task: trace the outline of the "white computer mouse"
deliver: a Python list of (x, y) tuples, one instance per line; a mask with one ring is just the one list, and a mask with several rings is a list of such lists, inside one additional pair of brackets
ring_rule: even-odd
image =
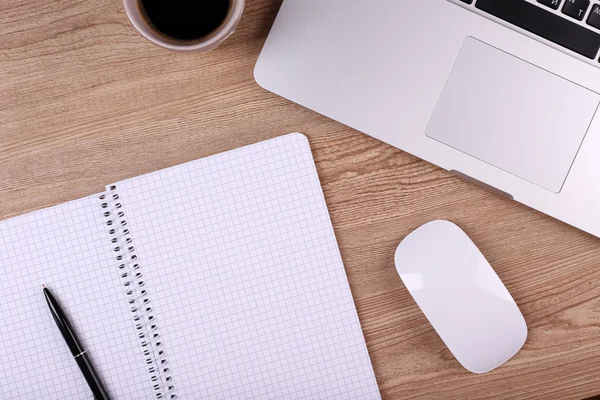
[(487, 372), (501, 365), (512, 357), (521, 349), (527, 337), (526, 323), (516, 303), (489, 263), (468, 236), (456, 225), (447, 221), (433, 221), (419, 228), (406, 237), (397, 248), (395, 255), (395, 265), (404, 284), (429, 321), (456, 359), (468, 370), (475, 373)]

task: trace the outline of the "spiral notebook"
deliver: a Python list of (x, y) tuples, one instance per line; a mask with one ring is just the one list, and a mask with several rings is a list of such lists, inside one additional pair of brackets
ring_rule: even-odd
[(346, 398), (379, 399), (380, 396), (307, 139), (302, 134), (292, 134), (109, 185), (104, 193), (0, 222), (0, 260), (2, 276), (0, 283), (0, 399), (91, 399), (91, 394), (52, 319), (42, 294), (41, 285), (48, 284), (64, 307), (113, 399), (341, 399)]

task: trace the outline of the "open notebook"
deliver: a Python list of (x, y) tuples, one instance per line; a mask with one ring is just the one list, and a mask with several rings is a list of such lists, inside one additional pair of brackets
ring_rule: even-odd
[(84, 399), (92, 396), (52, 318), (42, 294), (41, 284), (48, 285), (64, 307), (111, 395), (117, 399), (211, 399), (256, 398), (379, 399), (379, 392), (308, 143), (302, 134), (292, 134), (109, 185), (104, 193), (0, 222), (0, 399)]

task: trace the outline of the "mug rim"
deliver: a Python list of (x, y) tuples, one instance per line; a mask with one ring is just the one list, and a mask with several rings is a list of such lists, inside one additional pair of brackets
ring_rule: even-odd
[(173, 50), (186, 51), (195, 51), (193, 50), (208, 51), (214, 49), (223, 42), (226, 38), (232, 34), (242, 16), (245, 0), (231, 0), (233, 4), (226, 20), (213, 32), (208, 36), (199, 40), (188, 43), (183, 41), (177, 42), (175, 38), (172, 42), (159, 33), (149, 24), (141, 13), (139, 4), (142, 0), (123, 0), (123, 4), (127, 15), (131, 23), (140, 34), (155, 44), (162, 47)]

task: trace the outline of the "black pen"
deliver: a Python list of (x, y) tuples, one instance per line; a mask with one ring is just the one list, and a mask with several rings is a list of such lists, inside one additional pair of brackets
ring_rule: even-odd
[(67, 318), (61, 307), (47, 287), (43, 285), (43, 292), (53, 317), (74, 358), (76, 361), (96, 400), (109, 400), (109, 397), (85, 350), (77, 338), (73, 328)]

